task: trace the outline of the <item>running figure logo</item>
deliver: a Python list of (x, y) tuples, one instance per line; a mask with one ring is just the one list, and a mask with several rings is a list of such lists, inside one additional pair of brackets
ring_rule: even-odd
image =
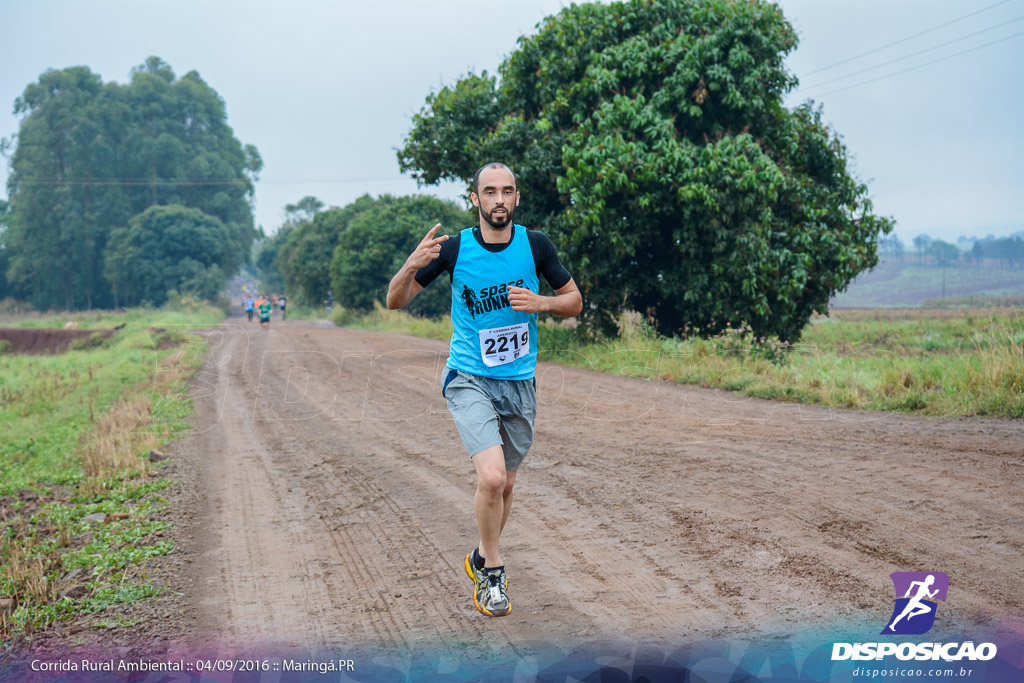
[(463, 300), (472, 318), (475, 319), (475, 314), (478, 303), (477, 297), (473, 291), (468, 288), (468, 286), (464, 285), (464, 289), (462, 293)]
[(935, 599), (945, 601), (949, 583), (948, 575), (941, 572), (894, 572), (890, 576), (893, 582), (897, 598), (892, 615), (886, 627), (880, 634), (920, 635), (925, 633), (931, 629), (935, 620), (937, 605)]

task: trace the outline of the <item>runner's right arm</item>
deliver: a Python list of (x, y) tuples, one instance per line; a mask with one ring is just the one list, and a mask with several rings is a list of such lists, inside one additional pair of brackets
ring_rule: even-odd
[(439, 258), (441, 254), (441, 244), (449, 239), (448, 234), (435, 238), (434, 236), (441, 226), (439, 222), (429, 231), (390, 282), (386, 300), (387, 307), (391, 310), (396, 310), (404, 307), (425, 288), (415, 278), (417, 272)]

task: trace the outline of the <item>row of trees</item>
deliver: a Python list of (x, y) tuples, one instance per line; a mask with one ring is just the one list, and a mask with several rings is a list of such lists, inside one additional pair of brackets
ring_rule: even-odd
[[(263, 242), (256, 261), (263, 287), (275, 291), (280, 283), (295, 303), (317, 305), (332, 290), (338, 303), (354, 310), (367, 311), (372, 309), (375, 301), (384, 302), (389, 281), (431, 225), (440, 222), (448, 233), (453, 234), (470, 224), (473, 218), (469, 211), (453, 203), (427, 196), (397, 197), (386, 195), (375, 199), (366, 195), (342, 208), (324, 209), (323, 203), (314, 197), (306, 197), (295, 204), (286, 206), (286, 221), (274, 235)], [(447, 313), (450, 307), (450, 294), (443, 286), (433, 286), (415, 299), (409, 310), (420, 315), (435, 316)]]
[[(1024, 264), (1024, 235), (1018, 233), (1007, 237), (975, 240), (969, 249), (961, 249), (955, 245), (923, 234), (914, 238), (913, 242), (915, 257), (918, 262), (949, 266), (964, 265), (977, 265), (987, 263), (993, 263), (1003, 267), (1014, 268)], [(879, 241), (879, 253), (884, 257), (902, 262), (907, 254), (907, 248), (897, 235), (888, 235)]]
[(154, 56), (132, 71), (129, 84), (106, 83), (86, 66), (47, 71), (15, 101), (15, 113), (23, 116), (17, 136), (3, 143), (12, 168), (8, 181), (9, 205), (0, 207), (0, 298), (13, 295), (42, 309), (59, 308), (74, 309), (163, 302), (172, 287), (211, 298), (247, 259), (256, 233), (252, 216), (253, 183), (263, 164), (256, 148), (239, 142), (228, 125), (223, 99), (194, 71), (178, 79), (169, 65)]

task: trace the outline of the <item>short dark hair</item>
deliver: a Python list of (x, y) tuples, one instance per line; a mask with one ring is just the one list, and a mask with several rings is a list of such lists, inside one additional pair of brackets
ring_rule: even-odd
[(483, 171), (492, 168), (497, 168), (506, 170), (513, 175), (514, 182), (517, 190), (518, 188), (518, 181), (515, 172), (505, 163), (497, 161), (493, 161), (487, 163), (482, 166), (474, 173), (473, 180), (472, 191), (479, 194), (479, 178)]

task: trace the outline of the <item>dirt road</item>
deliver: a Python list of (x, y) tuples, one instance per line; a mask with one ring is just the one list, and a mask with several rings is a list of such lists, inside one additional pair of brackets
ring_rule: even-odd
[(192, 434), (169, 449), (188, 485), (193, 514), (176, 531), (191, 564), (177, 586), (197, 619), (196, 630), (222, 642), (291, 644), (314, 649), (356, 643), (385, 648), (437, 644), (482, 651), (560, 646), (608, 638), (670, 643), (708, 638), (781, 637), (844, 625), (868, 638), (881, 630), (893, 606), (892, 571), (944, 571), (951, 585), (935, 631), (1024, 629), (1024, 422), (969, 419), (937, 419), (835, 410), (747, 399), (732, 394), (541, 364), (538, 373), (540, 414), (535, 445), (517, 480), (517, 498), (503, 542), (514, 609), (508, 618), (489, 619), (475, 612), (461, 561), (476, 542), (473, 470), (437, 389), (448, 345), (423, 339), (275, 321), (269, 333), (242, 322), (209, 335), (213, 348), (205, 369), (193, 383), (197, 420)]

